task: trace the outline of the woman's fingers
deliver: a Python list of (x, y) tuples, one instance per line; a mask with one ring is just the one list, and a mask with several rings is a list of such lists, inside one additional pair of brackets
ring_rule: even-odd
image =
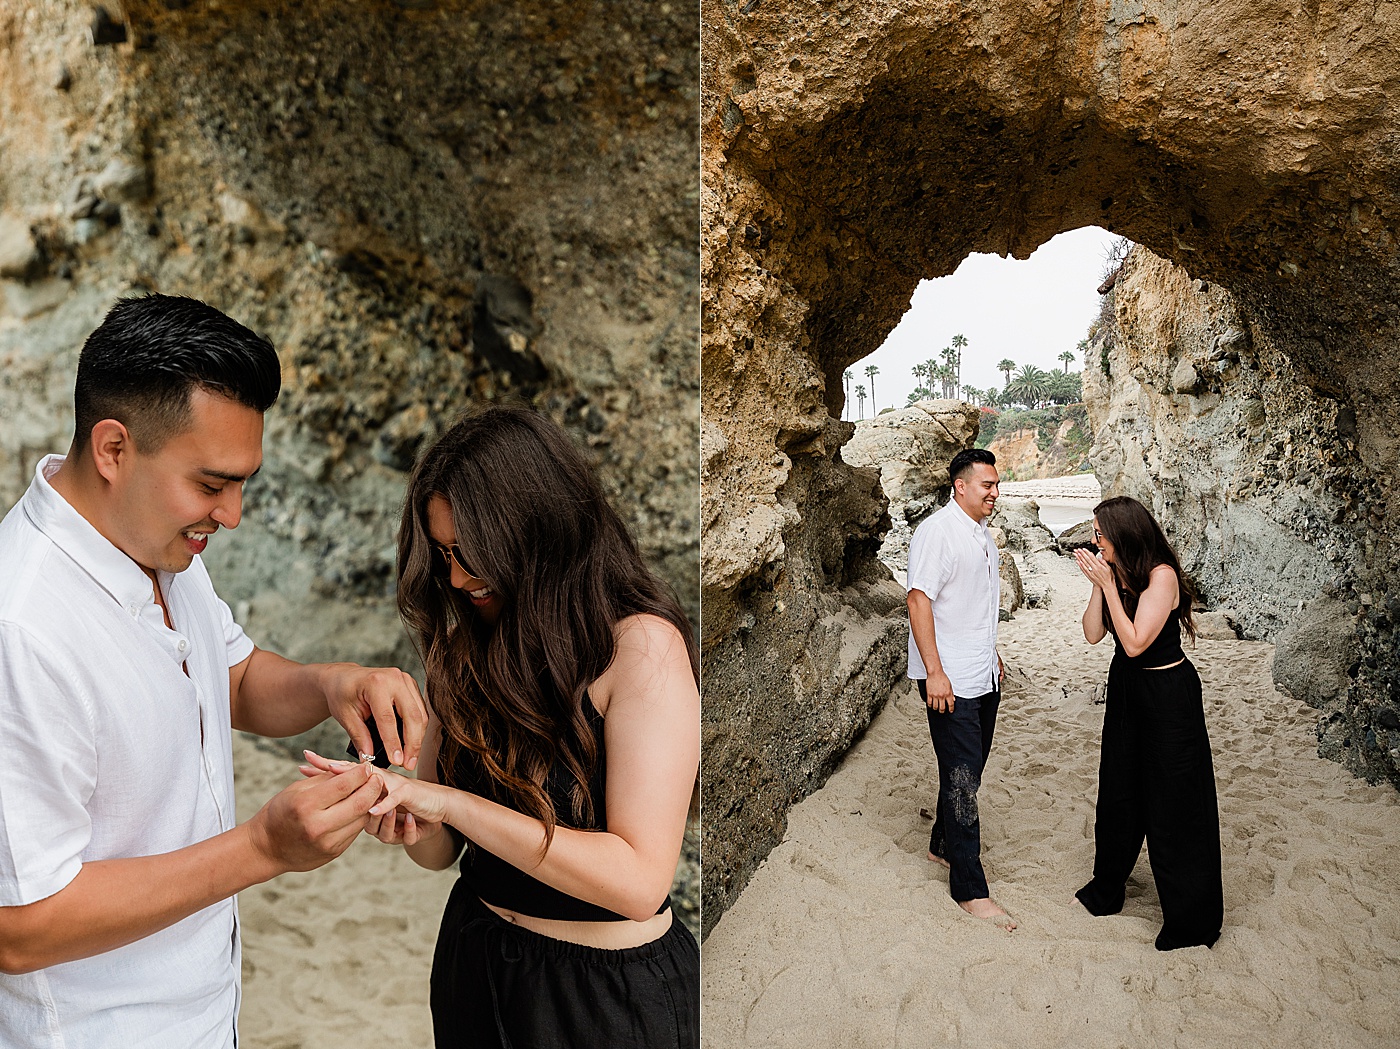
[(320, 771), (327, 772), (342, 773), (358, 767), (358, 763), (341, 760), (330, 759), (322, 756), (310, 750), (304, 750), (303, 753), (309, 764)]

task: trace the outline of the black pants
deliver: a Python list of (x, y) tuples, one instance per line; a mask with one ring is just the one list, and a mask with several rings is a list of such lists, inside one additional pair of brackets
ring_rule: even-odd
[[(1000, 697), (999, 691), (992, 691), (974, 698), (955, 697), (952, 712), (944, 713), (928, 708), (929, 730), (939, 765), (939, 794), (928, 851), (947, 860), (950, 866), (950, 895), (958, 902), (989, 897), (989, 892), (980, 857), (980, 822), (976, 797), (987, 758), (991, 749)], [(926, 680), (916, 680), (921, 697), (927, 702)]]
[(1116, 654), (1109, 671), (1095, 826), (1094, 878), (1075, 895), (1095, 915), (1117, 914), (1124, 906), (1126, 885), (1145, 838), (1164, 921), (1155, 943), (1159, 951), (1198, 945), (1211, 946), (1218, 939), (1224, 918), (1219, 820), (1211, 751), (1204, 718), (1200, 678), (1189, 660), (1167, 670), (1136, 669)]
[(533, 933), (492, 913), (459, 879), (449, 898), (437, 942), (430, 981), (430, 997), (436, 1049), (614, 1049), (697, 1049), (699, 1042), (699, 950), (693, 937), (676, 915), (670, 928), (661, 938), (633, 949), (607, 950), (574, 944)]

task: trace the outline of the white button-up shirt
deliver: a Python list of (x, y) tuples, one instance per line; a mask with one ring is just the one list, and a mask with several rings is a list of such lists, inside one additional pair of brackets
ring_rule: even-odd
[[(86, 861), (163, 854), (198, 842), (235, 826), (228, 671), (254, 648), (215, 592), (199, 557), (180, 574), (158, 573), (174, 630), (166, 626), (149, 577), (70, 506), (47, 481), (64, 459), (51, 455), (41, 462), (31, 487), (0, 524), (0, 906), (27, 905), (67, 887)], [(128, 1049), (223, 1049), (233, 1046), (240, 987), (240, 953), (235, 899), (226, 899), (125, 947), (20, 976), (0, 975), (0, 1046), (42, 1049), (118, 1046)]]
[[(907, 588), (924, 592), (932, 606), (938, 655), (956, 697), (974, 698), (996, 689), (997, 669), (996, 650), (1000, 587), (998, 550), (985, 522), (973, 519), (952, 499), (918, 526), (910, 543)], [(928, 674), (911, 631), (908, 643), (909, 678), (926, 679)]]

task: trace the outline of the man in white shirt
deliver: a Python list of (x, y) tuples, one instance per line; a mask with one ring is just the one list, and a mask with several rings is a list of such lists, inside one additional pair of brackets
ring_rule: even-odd
[(980, 825), (976, 797), (993, 739), (1003, 669), (996, 648), (1000, 589), (998, 551), (986, 524), (999, 495), (999, 478), (992, 452), (968, 448), (955, 454), (949, 468), (953, 498), (918, 526), (911, 541), (907, 581), (910, 627), (908, 676), (915, 680), (928, 708), (929, 729), (939, 764), (939, 793), (928, 858), (950, 869), (949, 892), (966, 912), (1013, 930), (1016, 924), (990, 896), (980, 857)]
[(277, 794), (249, 821), (235, 826), (231, 747), (232, 729), (286, 737), (336, 716), (361, 750), (373, 750), (366, 721), (372, 717), (396, 763), (415, 765), (427, 714), (412, 678), (398, 670), (294, 663), (253, 646), (214, 591), (199, 555), (220, 529), (239, 525), (243, 485), (260, 468), (263, 416), (280, 389), (280, 365), (269, 342), (196, 300), (154, 295), (117, 303), (83, 347), (75, 385), (76, 435), (67, 456), (47, 456), (23, 498), (0, 523), (0, 886), (0, 1045), (42, 1049), (120, 1046), (124, 1049), (228, 1049), (235, 1046), (241, 957), (234, 893), (288, 871), (314, 869), (341, 853), (365, 825), (382, 785), (366, 771), (300, 780)]

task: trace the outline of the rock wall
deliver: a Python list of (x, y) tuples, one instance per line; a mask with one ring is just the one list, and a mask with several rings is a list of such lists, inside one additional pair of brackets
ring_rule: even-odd
[[(394, 543), (404, 484), (415, 454), (463, 410), (490, 402), (528, 402), (546, 411), (591, 449), (603, 482), (653, 566), (669, 579), (698, 623), (696, 150), (699, 46), (693, 8), (667, 2), (642, 8), (599, 4), (410, 0), (331, 3), (108, 1), (103, 22), (90, 5), (60, 0), (0, 0), (0, 503), (17, 500), (41, 455), (70, 444), (72, 376), (81, 342), (117, 296), (147, 290), (200, 297), (273, 339), (283, 362), (283, 396), (268, 417), (264, 470), (247, 489), (244, 525), (212, 542), (205, 562), (255, 640), (292, 657), (417, 665), (392, 603)], [(326, 728), (322, 747), (344, 746), (344, 733)]]
[[(1332, 417), (1349, 465), (1348, 497), (1324, 510), (1344, 519), (1353, 575), (1370, 587), (1355, 688), (1375, 697), (1395, 686), (1395, 610), (1384, 599), (1397, 591), (1396, 432), (1388, 416), (1395, 397), (1400, 288), (1394, 231), (1400, 208), (1400, 25), (1394, 7), (1148, 0), (858, 4), (845, 0), (702, 0), (702, 507), (707, 799), (747, 792), (750, 802), (707, 805), (706, 922), (715, 920), (780, 834), (788, 790), (766, 790), (768, 753), (791, 765), (829, 767), (845, 737), (818, 723), (796, 738), (786, 727), (794, 709), (861, 718), (871, 704), (840, 670), (809, 684), (781, 669), (802, 665), (815, 639), (834, 650), (836, 626), (850, 635), (851, 665), (896, 664), (873, 643), (890, 603), (869, 603), (882, 498), (869, 475), (840, 461), (842, 372), (878, 346), (903, 314), (918, 280), (948, 274), (973, 250), (1026, 256), (1055, 234), (1092, 223), (1126, 236), (1232, 296), (1250, 338), (1293, 369), (1298, 418)], [(1367, 768), (1393, 775), (1395, 742), (1348, 728)], [(1269, 425), (1282, 462), (1300, 445)], [(1282, 600), (1260, 616), (1282, 621)]]
[(843, 460), (853, 466), (879, 469), (882, 490), (887, 499), (891, 526), (881, 542), (880, 559), (898, 573), (907, 572), (909, 542), (919, 523), (945, 503), (950, 496), (948, 466), (956, 452), (972, 446), (978, 435), (979, 409), (963, 402), (951, 400), (932, 400), (885, 412), (871, 420), (858, 422), (853, 436), (842, 449)]
[(1138, 247), (1128, 256), (1113, 288), (1114, 323), (1098, 332), (1090, 348), (1084, 382), (1096, 442), (1091, 457), (1105, 495), (1129, 494), (1144, 501), (1163, 523), (1206, 602), (1221, 606), (1246, 637), (1276, 640), (1275, 681), (1285, 692), (1319, 709), (1319, 752), (1364, 774), (1396, 776), (1394, 748), (1400, 743), (1400, 696), (1363, 670), (1378, 629), (1393, 617), (1395, 582), (1377, 556), (1377, 542), (1393, 543), (1393, 534), (1374, 529), (1363, 464), (1357, 452), (1354, 409), (1344, 400), (1319, 395), (1262, 325), (1253, 322), (1227, 290), (1192, 278), (1181, 268)]
[(695, 175), (696, 27), (680, 6), (644, 14), (601, 5), (440, 2), (332, 4), (109, 3), (108, 44), (93, 44), (93, 7), (72, 2), (0, 2), (0, 340), (0, 497), (8, 506), (21, 492), (40, 453), (66, 447), (71, 436), (71, 378), (80, 342), (115, 296), (146, 289), (201, 297), (274, 339), (283, 362), (284, 394), (269, 417), (265, 470), (249, 488), (246, 525), (210, 546), (209, 565), (259, 641), (301, 658), (409, 659), (392, 605), (393, 544), (403, 485), (416, 453), (461, 410), (491, 401), (528, 401), (550, 412), (588, 446), (646, 553), (697, 616)]

